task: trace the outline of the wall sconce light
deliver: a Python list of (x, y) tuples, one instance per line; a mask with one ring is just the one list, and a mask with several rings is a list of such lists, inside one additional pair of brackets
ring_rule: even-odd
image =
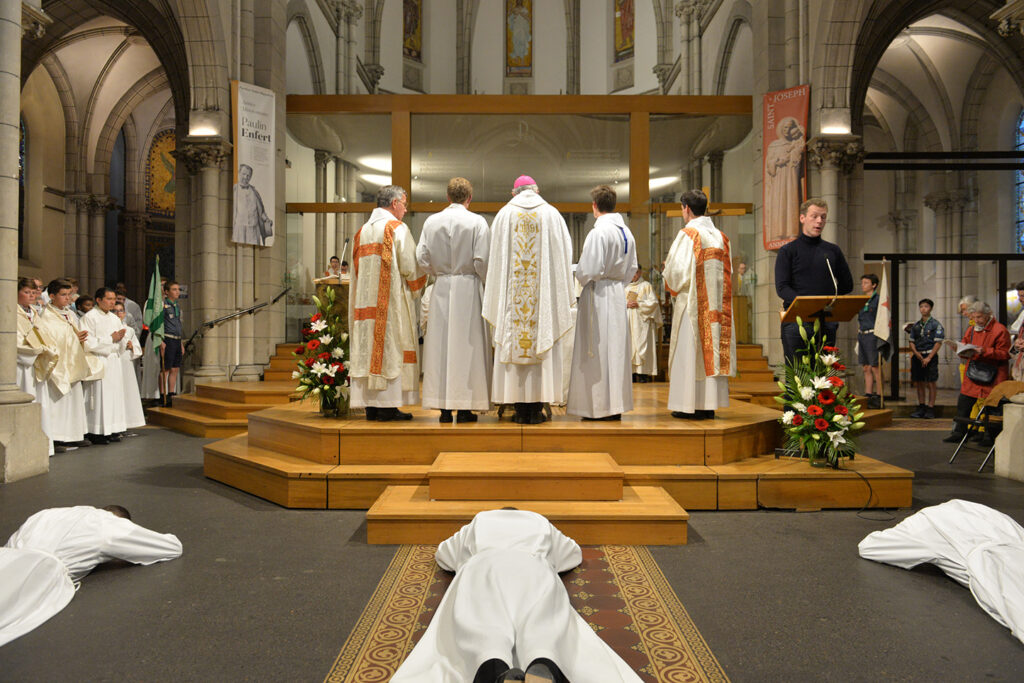
[(851, 134), (851, 118), (849, 109), (823, 109), (819, 111), (819, 132), (823, 135), (847, 135)]

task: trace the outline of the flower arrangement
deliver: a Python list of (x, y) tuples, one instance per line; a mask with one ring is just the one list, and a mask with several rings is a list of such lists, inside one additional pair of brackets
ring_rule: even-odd
[(320, 400), (321, 412), (326, 416), (334, 416), (347, 411), (349, 397), (347, 364), (349, 345), (348, 334), (343, 331), (340, 314), (332, 312), (336, 292), (331, 288), (327, 288), (323, 299), (313, 295), (312, 300), (317, 309), (303, 329), (303, 342), (291, 354), (297, 358), (297, 368), (291, 375), (300, 382), (296, 390), (301, 392), (303, 400), (316, 397)]
[(839, 373), (847, 368), (840, 361), (837, 348), (825, 345), (819, 334), (821, 322), (817, 319), (814, 324), (814, 336), (810, 339), (799, 317), (797, 323), (801, 337), (806, 345), (786, 366), (786, 379), (778, 383), (783, 393), (774, 399), (783, 406), (784, 411), (780, 421), (786, 434), (786, 449), (799, 452), (809, 458), (812, 465), (828, 465), (838, 469), (839, 458), (853, 457), (856, 448), (851, 433), (863, 427), (863, 413)]

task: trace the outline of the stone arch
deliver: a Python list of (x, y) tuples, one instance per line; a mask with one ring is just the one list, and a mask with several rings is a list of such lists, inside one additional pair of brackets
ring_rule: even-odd
[(325, 71), (317, 35), (308, 10), (305, 0), (290, 0), (287, 9), (287, 16), (286, 27), (290, 26), (292, 22), (296, 22), (303, 41), (310, 67), (314, 94), (321, 95), (326, 93), (326, 84)]
[(745, 24), (750, 28), (752, 24), (752, 7), (746, 0), (737, 0), (732, 6), (730, 15), (727, 21), (728, 28), (726, 32), (726, 38), (722, 43), (717, 56), (713, 73), (714, 79), (712, 94), (717, 95), (723, 94), (733, 51), (735, 47), (740, 28)]
[(964, 97), (963, 108), (961, 115), (961, 147), (966, 150), (978, 150), (978, 125), (981, 107), (989, 86), (999, 67), (998, 61), (986, 51), (979, 59), (969, 80), (967, 90)]
[(106, 194), (109, 190), (109, 166), (114, 142), (125, 121), (134, 109), (149, 96), (161, 89), (168, 87), (169, 83), (167, 76), (161, 67), (157, 67), (137, 81), (120, 99), (112, 109), (100, 133), (94, 156), (93, 171), (91, 176), (95, 191)]
[[(869, 94), (865, 105), (869, 113), (872, 120), (878, 128), (882, 131), (889, 143), (891, 149), (896, 150), (900, 149), (890, 126), (887, 120), (882, 112), (872, 100)], [(867, 114), (864, 119), (867, 120)]]
[(70, 194), (74, 192), (79, 160), (78, 149), (78, 134), (81, 129), (78, 118), (78, 114), (73, 92), (68, 76), (61, 62), (52, 52), (43, 58), (42, 64), (53, 82), (61, 102), (65, 123), (65, 191)]
[(943, 80), (934, 63), (922, 47), (916, 41), (910, 40), (907, 46), (925, 73), (930, 86), (938, 98), (942, 107), (945, 120), (945, 126), (948, 132), (951, 152), (960, 149), (960, 139), (959, 130), (951, 101)]
[(138, 133), (135, 118), (130, 114), (125, 120), (122, 127), (125, 143), (125, 193), (124, 206), (126, 211), (134, 212), (138, 210), (139, 203), (141, 196), (141, 180), (137, 170), (140, 151), (138, 140)]
[(935, 124), (928, 111), (916, 96), (898, 79), (881, 68), (877, 68), (874, 72), (871, 83), (872, 87), (892, 97), (901, 103), (906, 109), (910, 118), (916, 125), (922, 144), (922, 150), (912, 150), (905, 146), (904, 151), (943, 151), (942, 139)]
[(97, 101), (106, 83), (107, 78), (112, 70), (129, 46), (129, 42), (126, 38), (113, 51), (102, 68), (94, 83), (86, 104), (82, 126), (83, 135), (79, 142), (79, 155), (78, 174), (76, 182), (76, 189), (87, 190), (86, 179), (89, 171), (88, 162), (88, 152), (89, 134)]

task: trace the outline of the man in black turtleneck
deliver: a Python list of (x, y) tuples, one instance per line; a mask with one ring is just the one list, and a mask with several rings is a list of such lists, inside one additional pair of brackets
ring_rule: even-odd
[[(827, 219), (827, 203), (820, 199), (810, 199), (801, 204), (799, 218), (801, 225), (801, 235), (779, 249), (775, 266), (775, 279), (777, 295), (783, 300), (785, 310), (797, 296), (818, 296), (850, 293), (853, 288), (852, 275), (842, 251), (837, 245), (823, 240), (821, 234)], [(785, 357), (788, 362), (803, 345), (796, 322), (782, 323), (781, 333)], [(824, 330), (826, 344), (834, 346), (838, 323), (825, 323)], [(804, 322), (809, 337), (813, 329), (813, 321)]]

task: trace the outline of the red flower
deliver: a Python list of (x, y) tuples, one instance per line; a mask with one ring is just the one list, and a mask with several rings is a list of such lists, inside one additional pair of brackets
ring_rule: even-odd
[(317, 349), (320, 345), (320, 341), (317, 339), (311, 339), (307, 345), (309, 350), (313, 351)]
[(322, 377), (322, 381), (327, 385), (333, 385), (335, 381), (335, 378), (329, 375), (323, 375)]
[(326, 352), (322, 352), (317, 356), (319, 360), (327, 360), (330, 358), (330, 354)]
[(817, 398), (820, 403), (824, 405), (830, 405), (834, 403), (836, 399), (835, 394), (829, 389), (825, 389), (820, 391)]
[(838, 405), (835, 409), (835, 413), (842, 415), (848, 415), (848, 411), (849, 412), (847, 407), (843, 405)]
[(844, 364), (840, 363), (834, 363), (832, 367), (836, 370), (839, 371), (843, 371), (847, 368)]
[(339, 372), (344, 370), (344, 364), (339, 361), (337, 361), (332, 364)]
[(300, 346), (295, 349), (294, 354), (299, 355), (300, 355), (304, 354), (306, 350), (306, 346)]
[(828, 377), (828, 381), (834, 386), (832, 387), (839, 388), (845, 385), (844, 381), (840, 378), (836, 376)]
[(310, 320), (313, 322), (319, 321), (322, 317), (321, 313), (318, 312), (312, 316)]
[(792, 423), (794, 426), (798, 426), (802, 425), (804, 420), (803, 420), (802, 416), (798, 415), (794, 415), (793, 420), (792, 418)]
[(814, 424), (815, 428), (821, 431), (826, 431), (829, 425), (828, 421), (823, 418), (819, 418), (815, 419)]
[(307, 367), (311, 367), (315, 363), (315, 359), (311, 357), (306, 359), (304, 363)]
[(824, 352), (832, 353), (836, 353), (840, 350), (836, 347), (826, 345), (822, 347)]
[(824, 411), (820, 406), (816, 405), (812, 405), (807, 408), (807, 414), (815, 417), (823, 415)]

